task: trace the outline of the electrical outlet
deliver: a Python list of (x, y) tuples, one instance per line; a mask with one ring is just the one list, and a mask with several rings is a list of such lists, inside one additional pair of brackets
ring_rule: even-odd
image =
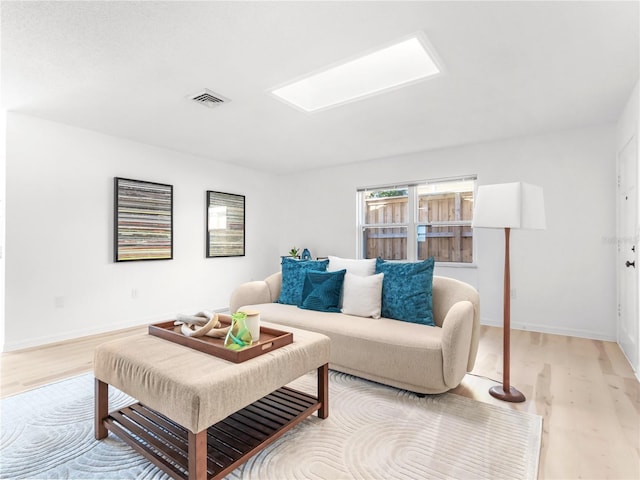
[(58, 296), (54, 297), (54, 304), (55, 308), (64, 308), (65, 304), (65, 297), (63, 296)]
[(133, 288), (131, 291), (131, 298), (133, 299), (137, 299), (139, 295), (139, 292), (137, 288)]
[(511, 289), (510, 294), (510, 298), (513, 300), (517, 298), (516, 291), (516, 289)]

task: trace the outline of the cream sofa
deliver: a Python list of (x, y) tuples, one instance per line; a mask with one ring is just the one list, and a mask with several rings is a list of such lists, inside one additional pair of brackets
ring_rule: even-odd
[(274, 303), (279, 298), (283, 275), (278, 272), (261, 281), (253, 281), (241, 285), (232, 292), (230, 303), (230, 312), (249, 308), (260, 311), (262, 321), (295, 327), (324, 334), (331, 339), (330, 368), (335, 370), (422, 394), (435, 394), (445, 392), (459, 385), (466, 373), (474, 367), (479, 339), (479, 293), (471, 286), (455, 279), (433, 276), (433, 310), (435, 327), (385, 318), (374, 319), (336, 313), (321, 312), (302, 309), (294, 305)]

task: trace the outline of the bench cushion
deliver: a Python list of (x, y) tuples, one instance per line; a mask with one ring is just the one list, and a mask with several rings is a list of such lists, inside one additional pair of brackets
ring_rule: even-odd
[(95, 350), (94, 363), (94, 374), (96, 378), (125, 392), (143, 404), (161, 413), (194, 433), (201, 431), (299, 377), (327, 363), (329, 359), (330, 340), (325, 336), (317, 333), (265, 323), (266, 326), (293, 332), (293, 343), (238, 364), (147, 334), (141, 334), (100, 344)]

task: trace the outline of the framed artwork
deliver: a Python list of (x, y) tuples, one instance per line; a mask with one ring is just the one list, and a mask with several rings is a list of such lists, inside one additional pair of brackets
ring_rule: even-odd
[(206, 206), (207, 217), (206, 246), (206, 258), (218, 257), (245, 256), (245, 196), (241, 195), (211, 191), (207, 191)]
[(173, 186), (169, 185), (116, 177), (114, 189), (115, 204), (114, 213), (114, 258), (115, 262), (147, 260), (168, 260), (173, 258)]

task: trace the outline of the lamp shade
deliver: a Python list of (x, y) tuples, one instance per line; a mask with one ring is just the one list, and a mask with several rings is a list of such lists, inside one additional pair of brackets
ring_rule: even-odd
[(475, 206), (472, 224), (472, 228), (502, 228), (525, 229), (545, 229), (546, 225), (543, 194), (541, 187), (521, 182), (479, 186), (474, 202)]

